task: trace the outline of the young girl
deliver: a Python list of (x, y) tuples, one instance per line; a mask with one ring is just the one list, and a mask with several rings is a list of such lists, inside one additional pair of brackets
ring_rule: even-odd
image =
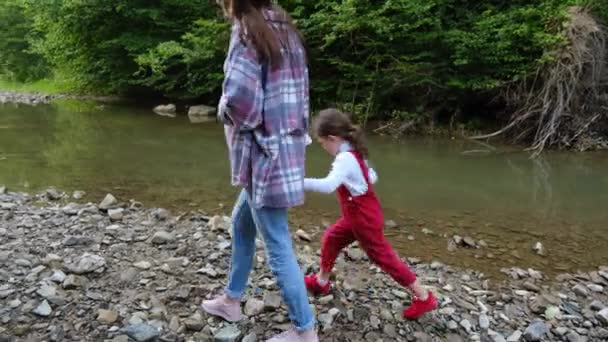
[(336, 259), (342, 249), (357, 241), (371, 260), (401, 285), (410, 289), (414, 293), (413, 304), (402, 313), (406, 319), (416, 319), (437, 307), (437, 301), (431, 292), (423, 289), (416, 280), (416, 276), (398, 256), (383, 234), (384, 220), (380, 204), (372, 186), (377, 180), (376, 174), (367, 164), (366, 158), (368, 153), (363, 140), (363, 135), (359, 128), (353, 125), (347, 115), (335, 109), (326, 109), (320, 113), (314, 122), (314, 129), (318, 141), (327, 152), (335, 156), (331, 171), (327, 177), (322, 179), (304, 179), (304, 190), (326, 193), (337, 191), (342, 217), (324, 233), (321, 249), (321, 269), (319, 274), (306, 276), (305, 281), (308, 290), (316, 295), (327, 294), (330, 290), (330, 276)]

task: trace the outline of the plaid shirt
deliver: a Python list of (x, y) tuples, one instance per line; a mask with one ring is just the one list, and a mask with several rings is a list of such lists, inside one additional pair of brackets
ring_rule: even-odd
[(287, 42), (283, 42), (281, 65), (273, 70), (261, 64), (254, 48), (241, 40), (238, 23), (234, 23), (228, 55), (224, 65), (225, 78), (218, 112), (220, 117), (226, 126), (226, 137), (230, 154), (232, 185), (246, 187), (251, 195), (254, 207), (288, 208), (302, 204), (304, 200), (303, 180), (304, 176), (305, 149), (308, 142), (309, 92), (308, 70), (304, 48), (296, 33), (289, 30), (284, 19), (279, 12), (272, 9), (267, 9), (263, 12), (267, 22), (277, 30), (287, 30)]

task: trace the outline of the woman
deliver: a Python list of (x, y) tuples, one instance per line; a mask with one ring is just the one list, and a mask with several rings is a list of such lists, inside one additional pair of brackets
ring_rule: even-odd
[(318, 341), (313, 314), (309, 302), (302, 272), (297, 262), (288, 228), (287, 209), (302, 204), (304, 200), (303, 182), (305, 149), (309, 139), (307, 134), (309, 109), (308, 74), (305, 51), (301, 37), (288, 15), (269, 0), (224, 0), (223, 5), (225, 13), (233, 22), (229, 52), (224, 66), (225, 78), (218, 113), (226, 128), (226, 137), (229, 149), (233, 185), (243, 187), (233, 212), (232, 260), (229, 281), (222, 296), (202, 303), (204, 311), (231, 321), (239, 321), (242, 316), (240, 304), (253, 263), (256, 232), (260, 232), (264, 240), (270, 267), (275, 276), (295, 328), (276, 336), (268, 341)]

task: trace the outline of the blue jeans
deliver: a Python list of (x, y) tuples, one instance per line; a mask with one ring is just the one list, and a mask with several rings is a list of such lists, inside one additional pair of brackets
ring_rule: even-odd
[(316, 323), (310, 306), (302, 272), (299, 266), (293, 249), (291, 237), (288, 229), (287, 208), (263, 208), (257, 209), (250, 206), (250, 198), (247, 191), (243, 189), (236, 203), (232, 216), (233, 221), (232, 252), (231, 267), (228, 284), (225, 289), (225, 294), (232, 298), (241, 298), (245, 290), (254, 259), (256, 247), (255, 242), (257, 230), (261, 231), (264, 241), (269, 265), (276, 279), (284, 300), (287, 305), (290, 318), (298, 331), (304, 331), (312, 329)]

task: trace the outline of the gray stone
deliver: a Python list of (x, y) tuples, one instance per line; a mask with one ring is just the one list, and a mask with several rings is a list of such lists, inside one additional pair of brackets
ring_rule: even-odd
[(106, 210), (110, 208), (118, 203), (117, 199), (111, 194), (107, 194), (98, 207), (103, 210)]
[(476, 244), (474, 239), (469, 236), (465, 236), (463, 239), (463, 242), (465, 246), (472, 247), (472, 248), (476, 247)]
[(216, 108), (205, 105), (194, 105), (196, 106), (191, 106), (188, 111), (188, 115), (189, 117), (194, 116), (194, 117), (201, 116), (214, 116), (216, 113)]
[(445, 336), (445, 341), (448, 342), (464, 342), (464, 340), (461, 336), (456, 334), (450, 333)]
[(597, 311), (601, 310), (606, 307), (605, 306), (603, 303), (598, 300), (595, 300), (590, 304), (590, 308), (595, 311)]
[(160, 332), (158, 328), (144, 323), (129, 325), (124, 329), (124, 333), (136, 341), (141, 342), (150, 341), (160, 336)]
[(155, 233), (151, 239), (152, 244), (163, 244), (175, 241), (176, 238), (175, 238), (174, 234), (164, 231), (159, 231)]
[(52, 312), (52, 310), (47, 300), (45, 300), (37, 306), (33, 311), (33, 313), (39, 316), (46, 317), (50, 316), (50, 315)]
[(604, 289), (603, 286), (596, 284), (590, 284), (586, 286), (593, 292), (599, 293), (603, 292)]
[(577, 284), (577, 285), (572, 288), (574, 289), (572, 289), (574, 293), (582, 297), (587, 297), (588, 295), (588, 290), (585, 286), (581, 284)]
[(55, 189), (53, 188), (48, 188), (45, 193), (48, 199), (53, 200), (53, 201), (61, 199), (62, 197), (61, 193)]
[(318, 321), (322, 324), (325, 329), (329, 328), (332, 324), (334, 319), (333, 316), (328, 313), (325, 313), (318, 315)]
[(76, 288), (84, 286), (86, 282), (86, 278), (85, 278), (71, 274), (66, 277), (61, 286), (65, 289), (76, 289)]
[(507, 338), (507, 342), (516, 342), (520, 340), (522, 335), (522, 332), (518, 330), (516, 330)]
[(119, 315), (116, 311), (103, 309), (98, 309), (97, 321), (103, 324), (108, 325), (113, 324), (118, 319)]
[(263, 311), (264, 309), (264, 301), (259, 300), (254, 298), (250, 298), (246, 303), (245, 308), (245, 314), (248, 316), (253, 316), (257, 315)]
[(7, 187), (5, 186), (0, 186), (0, 194), (5, 194), (7, 191)]
[(282, 300), (279, 294), (272, 292), (268, 292), (264, 294), (264, 299), (263, 299), (265, 307), (267, 307), (273, 309), (278, 309), (281, 305)]
[(251, 332), (243, 338), (241, 342), (255, 342), (257, 341), (257, 337), (255, 333), (256, 332)]
[(526, 329), (524, 333), (524, 337), (526, 341), (542, 341), (549, 332), (547, 325), (542, 321), (535, 321), (529, 325)]
[(488, 317), (485, 313), (481, 313), (479, 317), (479, 325), (482, 330), (488, 330), (490, 325), (490, 322)]
[(608, 307), (605, 308), (601, 310), (596, 314), (596, 318), (600, 321), (605, 325), (608, 325)]
[(312, 239), (308, 233), (301, 229), (300, 229), (296, 231), (296, 236), (301, 240), (308, 242), (312, 241)]
[(79, 200), (83, 198), (86, 194), (84, 191), (77, 190), (73, 192), (72, 196), (74, 199)]
[(414, 338), (416, 342), (433, 342), (433, 341), (432, 337), (428, 334), (427, 333), (418, 331), (414, 333)]
[(569, 342), (581, 342), (585, 341), (578, 333), (574, 331), (570, 331), (566, 336), (566, 340)]
[(201, 331), (204, 327), (204, 322), (202, 316), (197, 312), (189, 318), (184, 321), (185, 326), (190, 330), (195, 331)]
[(165, 105), (158, 105), (153, 108), (153, 111), (157, 114), (167, 116), (175, 116), (177, 110), (175, 104), (167, 104)]
[(221, 329), (215, 334), (214, 339), (215, 342), (237, 342), (240, 336), (241, 336), (241, 332), (237, 326), (235, 325), (229, 325)]
[(89, 273), (103, 269), (106, 264), (105, 258), (94, 254), (84, 253), (76, 262), (66, 265), (67, 270), (72, 273), (79, 274), (84, 274)]
[(117, 221), (122, 220), (124, 212), (124, 209), (122, 208), (116, 208), (114, 209), (110, 209), (108, 210), (108, 214), (109, 218), (113, 221)]

